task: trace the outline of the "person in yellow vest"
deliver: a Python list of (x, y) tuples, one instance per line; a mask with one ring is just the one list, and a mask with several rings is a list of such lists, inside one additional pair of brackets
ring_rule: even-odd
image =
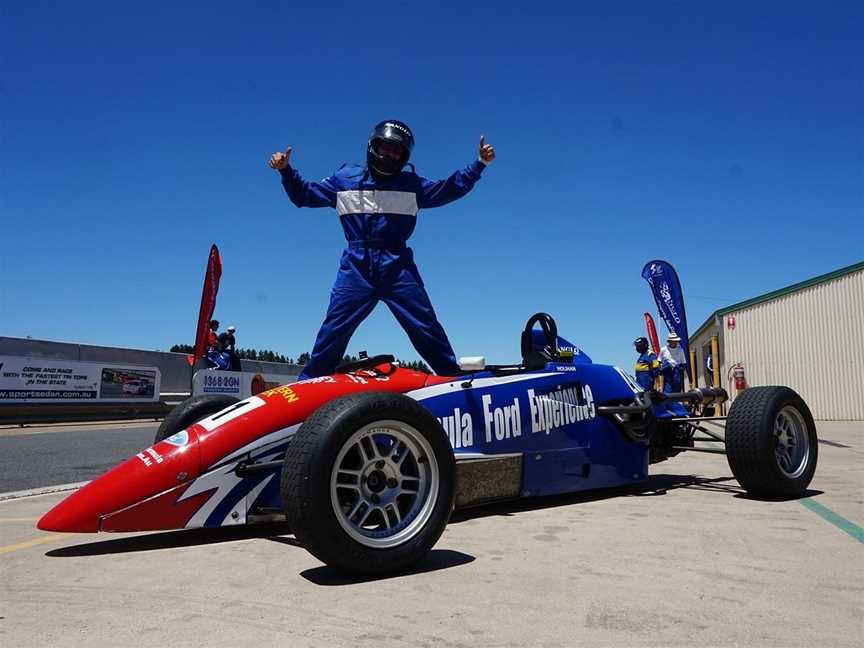
[(660, 363), (654, 354), (649, 351), (649, 343), (646, 337), (639, 337), (634, 342), (636, 352), (640, 354), (636, 362), (635, 369), (637, 382), (644, 390), (649, 391), (653, 388), (655, 379), (660, 373)]

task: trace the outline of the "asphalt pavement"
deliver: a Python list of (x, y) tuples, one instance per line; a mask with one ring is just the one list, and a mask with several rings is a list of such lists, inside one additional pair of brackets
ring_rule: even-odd
[(522, 501), (457, 512), (430, 556), (409, 573), (376, 580), (349, 580), (318, 562), (280, 525), (158, 533), (82, 535), (39, 532), (33, 525), (64, 493), (0, 500), (0, 643), (4, 646), (235, 646), (239, 645), (346, 646), (431, 646), (435, 648), (509, 646), (851, 647), (864, 646), (864, 423), (820, 423), (819, 469), (804, 499), (765, 502), (748, 497), (735, 482), (723, 456), (689, 453), (652, 467), (652, 478), (636, 488)]
[(65, 425), (0, 428), (0, 493), (87, 481), (99, 476), (117, 464), (152, 444), (159, 423), (151, 421), (144, 423), (122, 423)]

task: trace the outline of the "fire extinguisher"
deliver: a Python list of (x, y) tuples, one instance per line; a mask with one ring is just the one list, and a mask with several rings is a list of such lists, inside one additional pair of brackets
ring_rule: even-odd
[(743, 363), (737, 363), (733, 368), (733, 375), (735, 382), (735, 389), (738, 391), (744, 391), (747, 387), (746, 380), (745, 371)]

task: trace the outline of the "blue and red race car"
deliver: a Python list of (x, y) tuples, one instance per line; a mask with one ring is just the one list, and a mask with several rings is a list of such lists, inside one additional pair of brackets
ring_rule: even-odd
[(714, 415), (714, 408), (727, 399), (723, 389), (701, 389), (669, 395), (643, 391), (627, 373), (615, 367), (593, 363), (585, 353), (559, 335), (553, 318), (540, 312), (529, 319), (521, 338), (521, 363), (490, 366), (481, 358), (462, 359), (462, 376), (434, 376), (400, 367), (391, 356), (376, 356), (340, 367), (334, 375), (283, 385), (241, 401), (222, 395), (195, 396), (174, 409), (161, 425), (154, 444), (74, 493), (40, 518), (39, 529), (65, 532), (140, 531), (239, 525), (284, 515), (297, 540), (319, 559), (346, 572), (371, 575), (401, 570), (421, 559), (439, 539), (454, 509), (495, 501), (630, 485), (648, 479), (649, 465), (686, 451), (726, 453), (733, 474), (750, 494), (768, 499), (802, 494), (813, 477), (817, 459), (817, 439), (812, 417), (804, 401), (787, 387), (756, 387), (739, 394), (726, 417)]

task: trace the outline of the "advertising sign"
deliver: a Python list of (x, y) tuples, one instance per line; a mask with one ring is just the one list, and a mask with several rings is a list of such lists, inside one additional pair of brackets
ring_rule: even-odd
[(217, 370), (200, 370), (194, 373), (193, 382), (193, 396), (204, 394), (226, 394), (243, 399), (281, 385), (297, 381), (297, 376), (284, 374), (277, 374), (250, 372), (237, 372)]
[(214, 311), (222, 272), (221, 256), (215, 244), (211, 246), (202, 294), (198, 321), (196, 329), (196, 338), (194, 352), (196, 358), (205, 356), (209, 327), (209, 323)]
[(0, 356), (0, 403), (81, 402), (155, 401), (159, 399), (161, 375), (157, 368), (149, 367), (113, 365), (48, 358), (39, 358), (20, 356)]
[(642, 276), (650, 285), (656, 304), (669, 332), (677, 334), (681, 338), (680, 343), (687, 360), (687, 376), (692, 380), (692, 369), (689, 365), (689, 344), (687, 323), (682, 290), (679, 278), (676, 271), (668, 262), (661, 260), (653, 260), (644, 265), (642, 272)]
[(654, 320), (652, 315), (646, 312), (644, 315), (648, 337), (651, 345), (652, 351), (656, 356), (659, 356), (661, 350)]

